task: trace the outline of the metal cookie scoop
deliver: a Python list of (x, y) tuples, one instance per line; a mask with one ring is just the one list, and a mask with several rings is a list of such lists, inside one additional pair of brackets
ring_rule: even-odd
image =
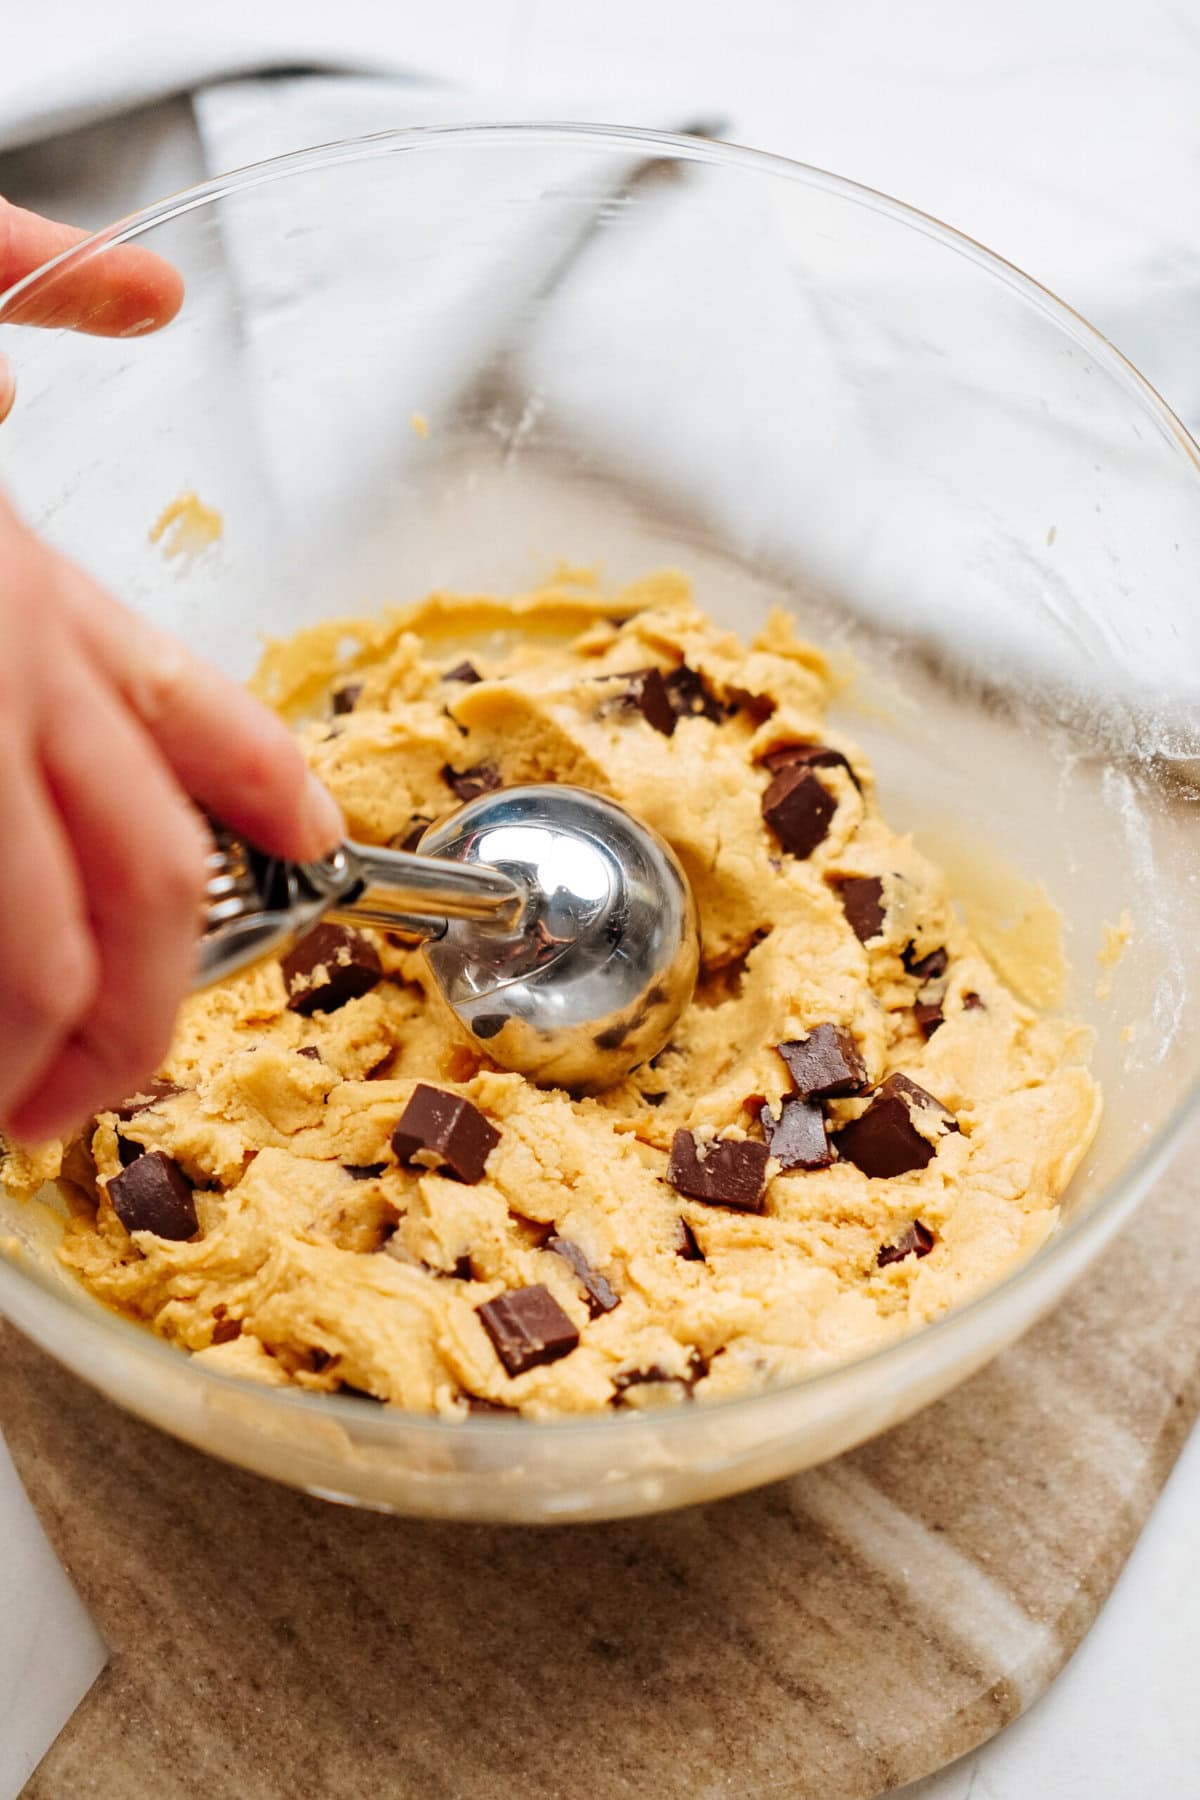
[(295, 865), (267, 858), (218, 829), (195, 985), (205, 987), (267, 956), (283, 954), (322, 918), (387, 927), (419, 938), (438, 987), (456, 1017), (496, 1062), (542, 1083), (590, 1093), (609, 1087), (662, 1048), (693, 989), (700, 958), (695, 907), (685, 875), (670, 847), (616, 804), (579, 788), (544, 784), (484, 793), (426, 831), (415, 854), (348, 842), (320, 864)]

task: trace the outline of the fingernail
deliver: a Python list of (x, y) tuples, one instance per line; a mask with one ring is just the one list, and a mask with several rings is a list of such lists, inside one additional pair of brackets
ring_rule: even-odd
[(16, 380), (14, 367), (6, 355), (0, 354), (0, 424), (6, 418), (14, 403), (16, 391)]
[(307, 777), (304, 807), (307, 822), (320, 853), (326, 853), (341, 841), (346, 831), (340, 808), (327, 788), (310, 772)]

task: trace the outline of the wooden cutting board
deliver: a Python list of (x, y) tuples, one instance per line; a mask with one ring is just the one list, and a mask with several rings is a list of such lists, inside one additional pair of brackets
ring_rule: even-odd
[(1200, 1269), (1195, 1252), (1196, 1138), (1129, 1229), (1061, 1309), (965, 1387), (890, 1435), (819, 1470), (737, 1499), (623, 1524), (532, 1529), (443, 1525), (341, 1510), (207, 1459), (116, 1410), (6, 1327), (0, 1327), (0, 1425), (49, 1534), (112, 1650), (110, 1665), (25, 1789), (28, 1800), (213, 1800), (586, 1800), (864, 1800), (930, 1772), (982, 1742), (1039, 1696), (1083, 1637), (1119, 1570), (1200, 1406)]

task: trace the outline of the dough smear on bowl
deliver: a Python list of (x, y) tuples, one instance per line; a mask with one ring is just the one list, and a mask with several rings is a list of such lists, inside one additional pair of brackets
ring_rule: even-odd
[[(405, 845), (432, 819), (486, 786), (561, 780), (607, 793), (658, 830), (682, 858), (701, 911), (704, 968), (695, 998), (662, 1054), (600, 1098), (576, 1099), (497, 1070), (436, 1003), (419, 952), (399, 937), (331, 928), (318, 959), (271, 964), (188, 1001), (158, 1084), (107, 1113), (60, 1160), (80, 1200), (61, 1253), (92, 1294), (218, 1369), (450, 1416), (503, 1408), (538, 1417), (723, 1398), (795, 1379), (876, 1348), (990, 1285), (1053, 1231), (1059, 1198), (1094, 1134), (1100, 1106), (1083, 1028), (1034, 1013), (1002, 983), (963, 927), (938, 871), (879, 815), (871, 770), (854, 744), (823, 724), (833, 683), (824, 660), (777, 613), (748, 648), (704, 618), (682, 577), (664, 572), (612, 596), (567, 580), (512, 599), (444, 594), (362, 621), (335, 620), (268, 647), (255, 683), (296, 724), (312, 765), (341, 801), (352, 836)], [(8, 1157), (9, 1186), (59, 1173), (60, 1154)]]

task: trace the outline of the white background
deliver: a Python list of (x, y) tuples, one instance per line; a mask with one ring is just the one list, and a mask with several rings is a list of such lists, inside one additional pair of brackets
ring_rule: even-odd
[[(859, 0), (854, 6), (791, 0), (429, 0), (211, 0), (185, 13), (167, 0), (51, 0), (35, 8), (0, 8), (0, 145), (16, 120), (65, 123), (104, 94), (113, 108), (212, 73), (285, 60), (402, 69), (507, 93), (516, 118), (524, 96), (563, 96), (563, 114), (597, 93), (627, 96), (621, 117), (653, 122), (665, 106), (728, 118), (726, 135), (855, 176), (937, 214), (1022, 265), (1099, 325), (1200, 432), (1200, 5), (1170, 0), (1014, 0), (985, 9), (964, 0)], [(1097, 1627), (1048, 1697), (988, 1747), (911, 1792), (925, 1800), (1185, 1800), (1200, 1792), (1200, 1711), (1194, 1691), (1200, 1644), (1200, 1439), (1194, 1437)], [(0, 1448), (0, 1800), (10, 1800), (102, 1662), (102, 1649), (44, 1541)]]

